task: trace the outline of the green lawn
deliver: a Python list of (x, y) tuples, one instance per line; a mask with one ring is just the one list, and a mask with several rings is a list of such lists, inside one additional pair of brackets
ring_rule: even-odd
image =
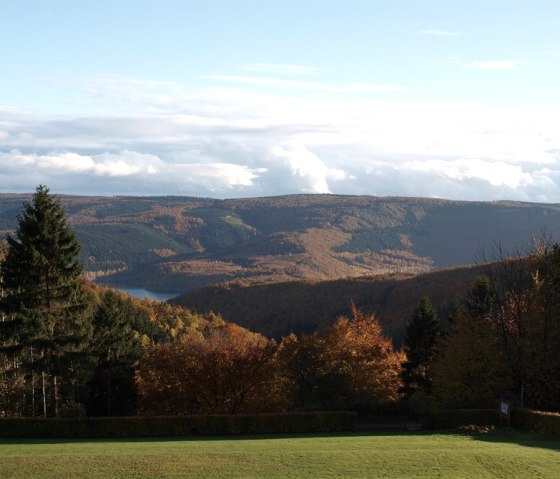
[(513, 432), (511, 433), (472, 437), (449, 434), (412, 433), (408, 434), (367, 434), (284, 437), (251, 437), (169, 440), (14, 441), (0, 440), (0, 478), (57, 478), (213, 478), (435, 478), (560, 478), (560, 438), (543, 438), (535, 435)]

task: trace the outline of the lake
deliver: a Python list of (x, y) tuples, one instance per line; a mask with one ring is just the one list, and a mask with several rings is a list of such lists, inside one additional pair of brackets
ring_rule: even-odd
[(130, 288), (116, 285), (106, 284), (113, 289), (124, 292), (132, 296), (139, 298), (144, 298), (161, 301), (165, 301), (169, 299), (173, 298), (179, 295), (179, 293), (160, 292), (156, 292), (141, 288)]

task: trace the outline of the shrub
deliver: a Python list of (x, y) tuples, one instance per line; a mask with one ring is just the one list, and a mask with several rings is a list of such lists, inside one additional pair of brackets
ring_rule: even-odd
[(73, 401), (69, 401), (62, 406), (59, 412), (59, 417), (64, 418), (86, 417), (86, 410), (84, 406), (80, 404)]
[(457, 409), (455, 410), (443, 410), (436, 414), (428, 416), (428, 423), (431, 428), (436, 429), (447, 429), (458, 428), (469, 425), (488, 426), (495, 426), (500, 424), (500, 415), (498, 409)]
[(521, 429), (544, 434), (560, 434), (560, 413), (539, 411), (535, 411), (527, 409), (519, 409), (513, 411), (512, 418), (512, 425)]
[(120, 437), (148, 437), (202, 435), (269, 434), (280, 433), (300, 433), (349, 431), (355, 428), (356, 414), (351, 412), (316, 412), (314, 413), (246, 415), (213, 415), (160, 417), (70, 418), (0, 418), (0, 437), (21, 438), (81, 438)]
[(423, 391), (415, 391), (405, 404), (409, 414), (417, 416), (435, 416), (440, 414), (441, 410), (441, 403), (436, 397)]

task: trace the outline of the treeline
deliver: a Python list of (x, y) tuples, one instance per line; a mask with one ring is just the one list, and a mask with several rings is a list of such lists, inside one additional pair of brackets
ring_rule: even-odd
[(487, 268), (486, 275), (476, 282), (465, 297), (457, 306), (452, 316), (450, 330), (439, 340), (440, 358), (434, 361), (433, 372), (434, 376), (433, 391), (442, 401), (453, 406), (483, 406), (493, 404), (498, 394), (518, 405), (541, 410), (560, 411), (560, 299), (560, 245), (541, 241), (528, 256), (501, 256), (501, 260), (492, 264)]
[(395, 411), (416, 413), (433, 412), (441, 407), (493, 407), (504, 397), (525, 406), (558, 411), (560, 400), (560, 246), (542, 244), (528, 256), (507, 258), (488, 266), (485, 272), (451, 310), (447, 328), (443, 329), (428, 298), (420, 299), (408, 323), (402, 352), (394, 348), (375, 317), (352, 305), (350, 312), (319, 332), (285, 336), (278, 342), (228, 322), (213, 314), (201, 315), (164, 303), (137, 300), (84, 282), (81, 278), (82, 269), (77, 259), (81, 247), (66, 222), (65, 210), (45, 186), (38, 187), (31, 204), (25, 204), (14, 236), (9, 236), (1, 262), (0, 335), (0, 416), (94, 416), (218, 414), (319, 410)]
[(280, 344), (230, 323), (187, 332), (170, 344), (151, 344), (137, 367), (137, 379), (140, 397), (140, 412), (144, 414), (226, 414), (296, 410), (348, 409), (378, 406), (398, 399), (401, 382), (399, 375), (403, 355), (393, 350), (391, 341), (383, 336), (380, 326), (373, 316), (364, 315), (353, 307), (352, 318), (342, 317), (322, 335), (317, 334), (285, 337)]

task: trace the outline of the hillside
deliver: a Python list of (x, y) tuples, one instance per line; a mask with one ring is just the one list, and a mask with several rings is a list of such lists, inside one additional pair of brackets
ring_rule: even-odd
[[(305, 280), (315, 281), (395, 273), (413, 274), (471, 263), (499, 242), (507, 249), (527, 246), (533, 232), (546, 228), (553, 234), (560, 232), (560, 205), (501, 202), (456, 202), (434, 199), (323, 195), (294, 195), (278, 197), (226, 200), (182, 197), (88, 197), (60, 196), (83, 248), (82, 260), (90, 278), (110, 283), (178, 293), (195, 290), (212, 284), (236, 281), (247, 283), (265, 283)], [(31, 199), (29, 195), (0, 195), (0, 235), (14, 229), (22, 201)]]
[(303, 281), (270, 284), (244, 285), (237, 284), (207, 287), (195, 292), (183, 294), (171, 301), (175, 304), (191, 307), (202, 313), (212, 311), (221, 315), (225, 320), (278, 339), (292, 332), (311, 332), (334, 322), (340, 314), (349, 314), (351, 301), (365, 312), (376, 314), (385, 332), (400, 344), (406, 323), (421, 296), (428, 296), (444, 322), (455, 299), (463, 295), (475, 279), (483, 273), (485, 266), (469, 266), (438, 271), (420, 275), (389, 275), (382, 277), (357, 278), (315, 282)]

